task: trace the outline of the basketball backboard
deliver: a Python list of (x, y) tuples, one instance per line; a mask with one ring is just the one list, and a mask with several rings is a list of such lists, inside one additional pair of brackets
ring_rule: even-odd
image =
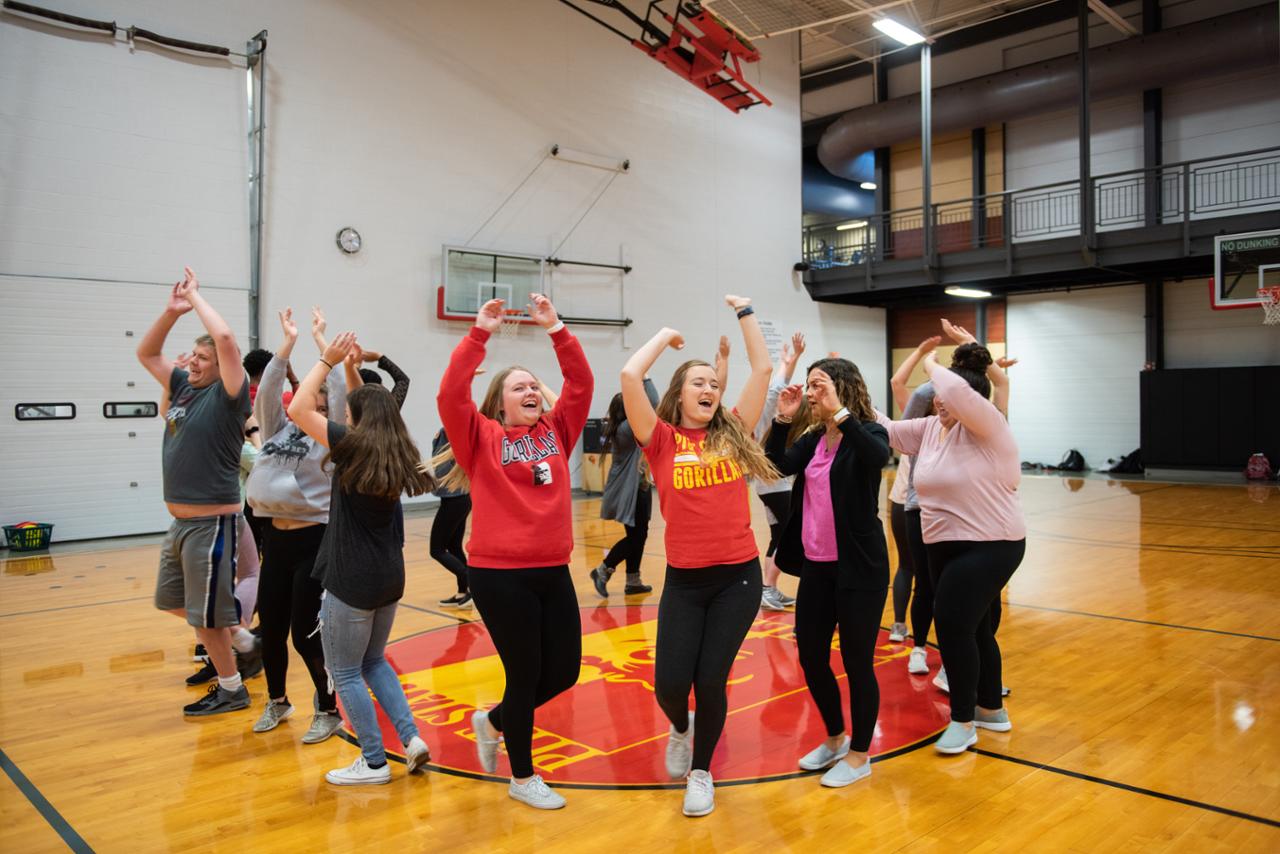
[(1256, 307), (1262, 303), (1257, 291), (1264, 288), (1280, 286), (1280, 228), (1253, 232), (1215, 237), (1215, 256), (1214, 277), (1211, 283), (1211, 303), (1214, 310)]

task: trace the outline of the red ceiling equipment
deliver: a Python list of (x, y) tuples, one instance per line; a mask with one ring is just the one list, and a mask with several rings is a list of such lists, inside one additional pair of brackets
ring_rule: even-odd
[(558, 0), (616, 34), (736, 113), (760, 104), (771, 106), (772, 102), (743, 78), (742, 63), (757, 63), (761, 55), (749, 40), (735, 32), (721, 19), (695, 2), (677, 2), (674, 15), (665, 12), (657, 0), (649, 4), (645, 17), (641, 18), (619, 0), (585, 0), (612, 9), (640, 28), (637, 36), (631, 36), (568, 0)]

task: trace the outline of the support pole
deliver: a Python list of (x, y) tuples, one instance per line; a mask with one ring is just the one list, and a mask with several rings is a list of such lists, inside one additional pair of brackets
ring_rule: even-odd
[(1091, 175), (1091, 141), (1089, 95), (1089, 45), (1088, 22), (1089, 11), (1088, 0), (1078, 0), (1077, 25), (1078, 29), (1079, 83), (1079, 203), (1081, 231), (1081, 250), (1086, 264), (1092, 265), (1094, 261), (1094, 193)]
[(246, 44), (247, 62), (248, 141), (250, 172), (248, 178), (250, 242), (250, 276), (248, 300), (249, 318), (249, 349), (257, 349), (260, 336), (260, 305), (263, 229), (265, 106), (265, 52), (268, 32), (264, 29)]
[(973, 198), (971, 215), (972, 225), (972, 248), (979, 248), (985, 245), (986, 205), (985, 195), (986, 177), (986, 127), (971, 129), (971, 162), (972, 166), (971, 187), (971, 194)]
[(931, 190), (932, 177), (931, 88), (931, 45), (926, 42), (921, 45), (920, 63), (921, 87), (922, 200), (923, 216), (923, 248), (924, 268), (929, 280), (933, 282), (934, 250), (934, 229)]
[[(1161, 173), (1159, 167), (1163, 161), (1163, 129), (1162, 90), (1158, 88), (1143, 91), (1143, 129), (1144, 179), (1144, 224), (1149, 227), (1160, 223), (1163, 206)], [(1143, 0), (1142, 15), (1142, 31), (1145, 36), (1159, 31), (1161, 24), (1159, 0)]]

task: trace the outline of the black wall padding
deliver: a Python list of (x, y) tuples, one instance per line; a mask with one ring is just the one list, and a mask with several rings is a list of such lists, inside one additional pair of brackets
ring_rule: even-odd
[(1147, 371), (1141, 374), (1141, 446), (1146, 467), (1243, 469), (1251, 453), (1265, 453), (1274, 466), (1280, 466), (1280, 366)]

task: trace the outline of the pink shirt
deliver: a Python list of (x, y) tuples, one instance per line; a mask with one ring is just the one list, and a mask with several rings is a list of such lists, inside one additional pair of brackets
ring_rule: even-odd
[(806, 559), (817, 562), (833, 562), (838, 560), (838, 554), (835, 523), (830, 484), (830, 469), (843, 436), (838, 436), (834, 445), (828, 450), (826, 436), (820, 438), (810, 461), (805, 468), (804, 499), (802, 523), (802, 543)]
[(991, 402), (974, 391), (963, 378), (949, 370), (935, 370), (930, 377), (936, 393), (959, 422), (943, 438), (941, 422), (937, 416), (895, 422), (877, 411), (877, 421), (889, 430), (890, 444), (903, 453), (914, 455), (914, 485), (920, 501), (923, 542), (1023, 540), (1027, 534), (1018, 494), (1021, 468), (1017, 445), (1007, 422)]

